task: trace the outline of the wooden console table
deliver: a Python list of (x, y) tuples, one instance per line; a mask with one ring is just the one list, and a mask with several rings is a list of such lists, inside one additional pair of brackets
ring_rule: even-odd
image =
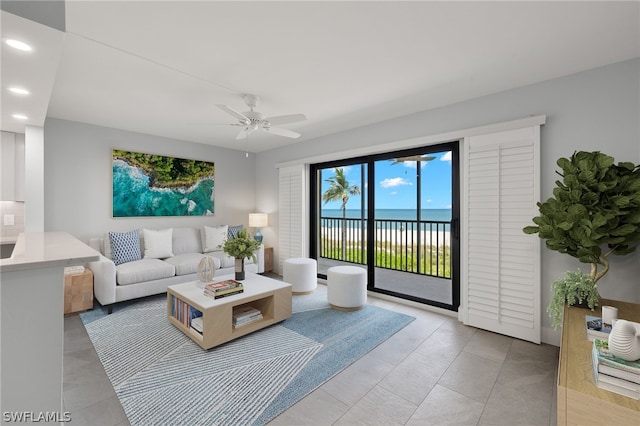
[[(593, 313), (588, 309), (565, 306), (558, 372), (557, 393), (557, 425), (640, 425), (640, 401), (615, 393), (598, 388), (595, 383), (591, 357), (592, 343), (586, 336), (585, 315), (601, 316), (601, 310), (599, 306)], [(640, 322), (640, 304), (609, 300), (601, 300), (600, 305), (610, 305), (618, 308), (618, 318)]]

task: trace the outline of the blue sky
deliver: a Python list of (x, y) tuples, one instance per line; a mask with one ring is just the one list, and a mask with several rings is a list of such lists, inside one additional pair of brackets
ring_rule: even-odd
[[(417, 181), (416, 172), (417, 162), (415, 161), (394, 164), (391, 160), (377, 162), (375, 174), (376, 180), (376, 196), (375, 201), (377, 209), (415, 209)], [(428, 155), (436, 157), (433, 161), (421, 162), (422, 172), (422, 204), (421, 209), (446, 209), (451, 208), (451, 152), (442, 152)], [(358, 185), (362, 192), (363, 186), (360, 180), (360, 165), (343, 167), (346, 176), (350, 184)], [(361, 196), (351, 196), (346, 208), (355, 209), (360, 208)], [(325, 180), (333, 175), (333, 169), (324, 169), (322, 176), (322, 193), (329, 187)], [(325, 209), (340, 209), (341, 202), (331, 202), (321, 207)]]

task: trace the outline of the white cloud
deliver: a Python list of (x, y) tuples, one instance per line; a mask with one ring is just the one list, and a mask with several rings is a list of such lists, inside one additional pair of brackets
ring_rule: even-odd
[(381, 181), (380, 184), (382, 188), (388, 188), (400, 186), (405, 185), (412, 185), (412, 183), (400, 177), (395, 177), (397, 178), (388, 178)]
[(397, 195), (397, 191), (394, 191), (389, 194), (391, 195), (394, 196), (392, 195)]
[(432, 201), (433, 200), (429, 199), (425, 202), (430, 203), (432, 203)]
[(440, 159), (440, 161), (442, 161), (451, 162), (452, 158), (452, 154), (450, 150), (449, 152), (445, 153)]

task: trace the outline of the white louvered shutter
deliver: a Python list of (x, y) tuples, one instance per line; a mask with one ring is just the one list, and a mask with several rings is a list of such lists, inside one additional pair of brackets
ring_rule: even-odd
[(283, 271), (282, 267), (284, 260), (291, 258), (304, 257), (305, 238), (304, 237), (304, 215), (305, 209), (304, 184), (305, 180), (304, 165), (285, 167), (279, 169), (279, 271)]
[(524, 234), (522, 230), (538, 213), (536, 203), (540, 198), (539, 179), (539, 154), (540, 126), (526, 128), (465, 138), (465, 204), (463, 234), (466, 238), (463, 260), (462, 314), (465, 324), (537, 343), (541, 340), (540, 277), (540, 240), (537, 236)]

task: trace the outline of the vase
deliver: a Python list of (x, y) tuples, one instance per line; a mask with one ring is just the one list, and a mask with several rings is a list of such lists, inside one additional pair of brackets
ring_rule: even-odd
[(243, 280), (245, 279), (244, 260), (243, 258), (235, 258), (235, 279), (239, 281)]
[(608, 343), (610, 352), (617, 357), (627, 361), (635, 361), (640, 359), (640, 323), (637, 323), (620, 319), (616, 321), (610, 334)]

